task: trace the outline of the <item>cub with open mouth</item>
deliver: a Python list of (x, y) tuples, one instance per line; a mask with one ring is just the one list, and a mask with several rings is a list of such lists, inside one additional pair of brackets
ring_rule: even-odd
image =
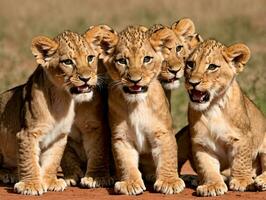
[(159, 79), (164, 89), (170, 103), (171, 94), (171, 90), (177, 89), (180, 84), (180, 79), (183, 77), (185, 65), (185, 61), (189, 55), (198, 44), (203, 41), (200, 35), (196, 33), (194, 23), (188, 18), (184, 18), (174, 23), (173, 23), (171, 27), (164, 26), (159, 24), (154, 25), (148, 30), (151, 32), (155, 32), (163, 28), (167, 28), (174, 33), (175, 43), (174, 47), (170, 50), (170, 54), (164, 56), (164, 61), (162, 65), (162, 69), (160, 74)]
[[(235, 191), (257, 190), (266, 191), (266, 120), (264, 115), (244, 93), (237, 82), (236, 77), (244, 68), (250, 57), (250, 49), (245, 45), (240, 43), (228, 46), (226, 46), (214, 40), (206, 40), (200, 44), (188, 58), (185, 72), (186, 84), (190, 99), (188, 112), (189, 130), (187, 129), (191, 138), (192, 150), (194, 165), (199, 176), (199, 185), (197, 188), (197, 195), (202, 196), (215, 196), (222, 195), (228, 191), (228, 188)], [(229, 183), (227, 188), (223, 175), (225, 175)]]
[[(181, 192), (185, 186), (183, 180), (178, 177), (177, 168), (177, 148), (172, 127), (172, 120), (167, 99), (158, 78), (161, 68), (162, 58), (161, 54), (170, 54), (170, 49), (174, 47), (174, 37), (173, 32), (168, 29), (163, 28), (151, 34), (148, 29), (142, 26), (130, 26), (117, 35), (109, 33), (112, 39), (108, 39), (106, 46), (107, 47), (104, 59), (109, 74), (112, 80), (109, 86), (108, 98), (109, 112), (109, 121), (112, 134), (112, 147), (119, 181), (115, 182), (115, 192), (121, 194), (136, 195), (142, 193), (146, 189), (142, 178), (141, 171), (145, 180), (154, 182), (154, 189), (159, 192), (167, 194), (172, 194)], [(141, 169), (139, 171), (139, 164)]]

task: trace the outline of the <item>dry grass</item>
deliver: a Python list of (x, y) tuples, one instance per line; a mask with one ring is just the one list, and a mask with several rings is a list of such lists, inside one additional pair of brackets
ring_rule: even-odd
[[(36, 66), (32, 55), (29, 48), (31, 40), (34, 36), (42, 34), (53, 37), (64, 30), (68, 29), (83, 33), (90, 25), (97, 24), (107, 24), (119, 31), (129, 24), (140, 24), (148, 26), (154, 23), (170, 24), (182, 17), (190, 17), (195, 23), (198, 30), (204, 38), (215, 38), (226, 44), (229, 44), (241, 41), (246, 43), (251, 49), (253, 56), (246, 69), (239, 77), (241, 85), (246, 92), (259, 106), (266, 114), (266, 93), (264, 87), (266, 84), (266, 76), (264, 72), (266, 60), (266, 14), (265, 9), (266, 5), (266, 1), (262, 0), (225, 0), (221, 1), (205, 0), (127, 0), (129, 1), (121, 0), (78, 0), (74, 1), (70, 0), (44, 0), (40, 1), (32, 0), (17, 1), (13, 0), (0, 0), (0, 7), (0, 92), (25, 81), (26, 79)], [(174, 103), (173, 112), (176, 127), (179, 128), (186, 123), (186, 112), (187, 98), (183, 88), (176, 92), (173, 98)]]

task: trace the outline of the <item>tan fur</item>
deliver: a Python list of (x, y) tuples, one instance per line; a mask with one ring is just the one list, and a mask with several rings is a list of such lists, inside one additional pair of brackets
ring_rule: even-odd
[[(248, 61), (250, 56), (250, 50), (243, 44), (237, 44), (227, 47), (214, 40), (208, 40), (204, 42), (189, 56), (185, 72), (186, 82), (186, 87), (190, 95), (189, 112), (188, 110), (189, 129), (192, 140), (192, 148), (195, 165), (200, 180), (200, 184), (197, 189), (198, 196), (212, 196), (221, 195), (228, 191), (220, 172), (225, 169), (229, 168), (231, 172), (229, 182), (229, 187), (231, 190), (242, 191), (253, 189), (255, 185), (260, 190), (266, 190), (266, 125), (266, 121), (264, 116), (248, 97), (242, 92), (235, 78), (238, 73), (243, 70), (244, 66)], [(219, 67), (213, 67), (209, 64), (214, 64)], [(206, 95), (208, 91), (209, 99)], [(261, 166), (257, 164), (261, 161)], [(202, 93), (194, 91), (201, 91)]]
[[(98, 64), (98, 73), (100, 85), (97, 90), (95, 90), (93, 98), (90, 102), (84, 102), (77, 105), (75, 121), (71, 131), (61, 164), (65, 179), (68, 185), (76, 185), (80, 182), (81, 186), (90, 188), (110, 186), (113, 182), (112, 178), (110, 176), (109, 168), (110, 144), (110, 136), (108, 127), (107, 112), (107, 96), (106, 92), (107, 88), (104, 85), (106, 80), (104, 67), (100, 61)], [(111, 28), (105, 25), (100, 25), (96, 26), (90, 27), (86, 34), (88, 42), (96, 44), (101, 52), (104, 47), (102, 43), (106, 34), (114, 32)]]
[(196, 33), (194, 23), (189, 18), (184, 18), (172, 24), (171, 29), (161, 25), (153, 25), (149, 30), (152, 34), (161, 29), (168, 28), (166, 29), (172, 30), (175, 39), (173, 48), (171, 49), (169, 54), (165, 55), (164, 60), (159, 78), (159, 79), (162, 84), (166, 94), (169, 102), (171, 97), (171, 90), (178, 88), (180, 84), (180, 80), (183, 76), (184, 73), (185, 61), (189, 55), (198, 44), (203, 41), (199, 34)]
[[(157, 79), (160, 70), (163, 54), (169, 54), (171, 48), (173, 48), (174, 42), (173, 34), (166, 29), (159, 30), (155, 33), (150, 35), (145, 27), (137, 26), (130, 26), (118, 34), (112, 37), (119, 42), (108, 47), (113, 48), (113, 53), (105, 58), (108, 73), (111, 77), (112, 81), (109, 86), (109, 95), (108, 99), (109, 109), (109, 117), (112, 134), (112, 147), (119, 180), (115, 185), (115, 193), (133, 195), (140, 194), (145, 190), (145, 186), (138, 168), (139, 162), (144, 169), (142, 171), (150, 174), (142, 174), (149, 177), (156, 177), (154, 188), (156, 191), (168, 194), (178, 193), (184, 189), (184, 182), (178, 177), (177, 168), (177, 150), (173, 132), (172, 131), (172, 121), (167, 102), (163, 89), (160, 83)], [(127, 92), (132, 91), (132, 87), (137, 85), (142, 88), (148, 87), (147, 91), (134, 94)], [(144, 56), (149, 56), (153, 59), (148, 59)], [(143, 166), (146, 162), (149, 166)], [(137, 82), (135, 85), (132, 81)]]
[[(33, 39), (32, 44), (32, 51), (39, 65), (26, 83), (5, 92), (0, 95), (0, 153), (2, 158), (1, 167), (12, 169), (18, 167), (19, 182), (15, 184), (14, 188), (17, 193), (28, 195), (38, 195), (42, 194), (48, 190), (57, 191), (65, 190), (66, 184), (63, 179), (57, 179), (56, 175), (70, 130), (74, 119), (74, 111), (76, 102), (89, 101), (93, 95), (93, 91), (97, 82), (97, 61), (98, 53), (94, 44), (88, 44), (84, 37), (74, 32), (67, 31), (52, 39), (44, 36), (40, 36)], [(88, 62), (88, 55), (95, 55), (93, 61)], [(72, 59), (72, 64), (68, 59)]]

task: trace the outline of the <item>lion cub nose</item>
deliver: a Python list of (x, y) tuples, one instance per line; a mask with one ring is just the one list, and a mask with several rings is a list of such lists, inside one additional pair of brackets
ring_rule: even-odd
[(90, 80), (90, 77), (84, 77), (79, 75), (78, 78), (82, 81), (86, 83)]
[(136, 76), (132, 76), (129, 74), (128, 73), (127, 77), (129, 81), (135, 84), (139, 83), (142, 79), (142, 77)]
[(198, 85), (199, 85), (201, 81), (195, 80), (189, 80), (189, 84), (193, 86), (194, 88)]

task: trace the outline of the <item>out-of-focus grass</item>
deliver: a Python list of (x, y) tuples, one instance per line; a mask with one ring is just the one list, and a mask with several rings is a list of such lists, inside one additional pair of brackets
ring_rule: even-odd
[[(240, 74), (238, 78), (241, 85), (244, 90), (257, 105), (266, 113), (266, 94), (265, 90), (266, 82), (265, 68), (266, 58), (266, 14), (265, 9), (266, 5), (266, 1), (262, 0), (225, 0), (221, 1), (205, 0), (196, 1), (194, 0), (127, 0), (103, 0), (99, 1), (95, 0), (45, 0), (41, 1), (31, 0), (18, 1), (14, 0), (0, 0), (0, 92), (21, 83), (25, 82), (27, 78), (36, 66), (35, 61), (30, 51), (30, 44), (33, 37), (39, 35), (45, 35), (53, 37), (64, 30), (68, 29), (82, 33), (90, 26), (96, 24), (107, 24), (115, 29), (119, 31), (129, 24), (140, 24), (149, 26), (155, 23), (160, 23), (169, 25), (183, 17), (190, 17), (194, 22), (199, 33), (205, 38), (215, 38), (227, 45), (238, 42), (245, 42), (250, 48), (252, 53), (252, 57), (243, 73)], [(172, 100), (173, 105), (172, 110), (175, 128), (179, 128), (186, 123), (187, 96), (182, 85), (178, 90), (174, 92)]]

